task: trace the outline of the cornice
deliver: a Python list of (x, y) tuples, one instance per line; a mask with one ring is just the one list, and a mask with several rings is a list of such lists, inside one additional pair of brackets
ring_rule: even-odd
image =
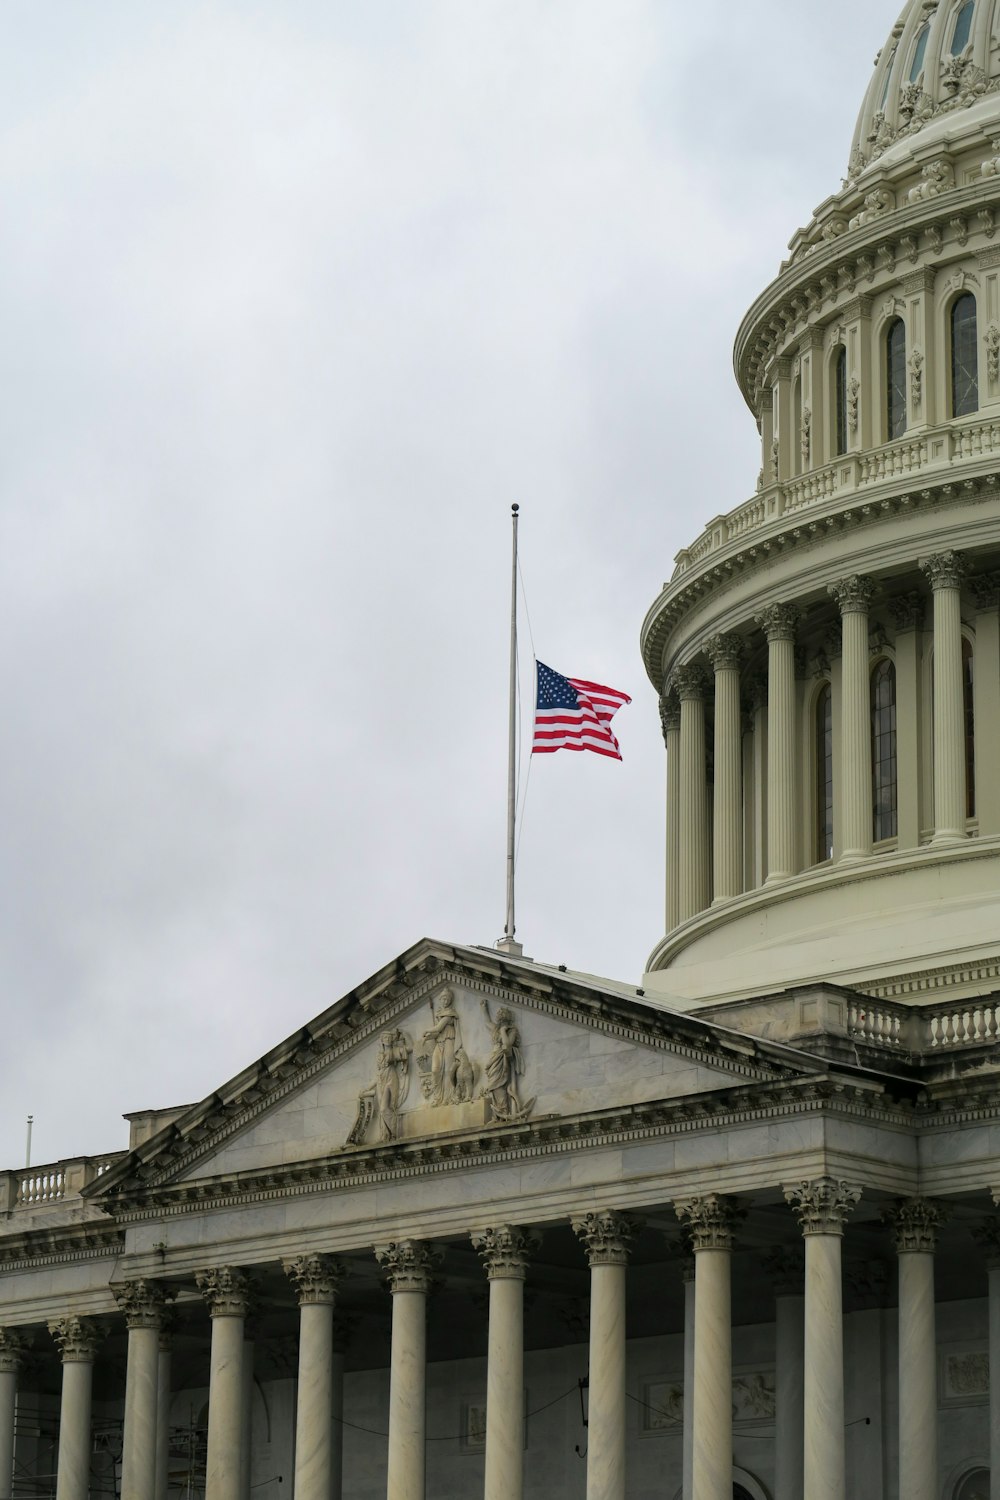
[(0, 1274), (24, 1269), (75, 1263), (122, 1255), (125, 1244), (125, 1234), (114, 1222), (87, 1225), (85, 1232), (79, 1225), (60, 1226), (0, 1236)]

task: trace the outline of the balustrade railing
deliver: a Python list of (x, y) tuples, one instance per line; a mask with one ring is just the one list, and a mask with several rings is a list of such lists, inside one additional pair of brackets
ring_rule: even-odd
[(101, 1177), (127, 1153), (119, 1152), (97, 1157), (84, 1157), (30, 1168), (17, 1172), (1, 1174), (8, 1185), (0, 1196), (5, 1198), (10, 1209), (33, 1209), (58, 1203), (67, 1198), (77, 1196), (83, 1187)]
[(856, 1042), (889, 1051), (927, 1054), (991, 1043), (1000, 1039), (1000, 1003), (977, 998), (968, 1001), (927, 1007), (911, 1008), (882, 1001), (860, 999), (849, 1003), (848, 1032)]

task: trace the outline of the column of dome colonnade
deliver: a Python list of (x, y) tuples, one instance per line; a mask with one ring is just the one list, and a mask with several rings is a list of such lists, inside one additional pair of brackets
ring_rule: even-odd
[[(297, 1500), (329, 1500), (341, 1491), (341, 1473), (335, 1471), (334, 1423), (336, 1416), (334, 1382), (334, 1307), (344, 1271), (332, 1256), (314, 1252), (284, 1261), (282, 1266), (296, 1290), (300, 1317), (295, 1435), (294, 1495)], [(336, 1444), (336, 1457), (340, 1455), (340, 1444)]]
[(60, 1351), (62, 1362), (62, 1378), (56, 1484), (56, 1500), (88, 1500), (91, 1458), (91, 1424), (93, 1371), (96, 1354), (106, 1335), (106, 1326), (98, 1320), (70, 1315), (49, 1323), (49, 1329)]
[(114, 1291), (119, 1308), (124, 1315), (128, 1336), (120, 1500), (150, 1500), (156, 1487), (157, 1467), (157, 1417), (159, 1401), (159, 1345), (162, 1313), (166, 1299), (163, 1286), (153, 1281), (139, 1279), (126, 1282)]
[(486, 1431), (485, 1456), (485, 1500), (521, 1500), (524, 1486), (524, 1284), (529, 1255), (537, 1245), (537, 1239), (526, 1231), (507, 1223), (472, 1234), (473, 1244), (481, 1256), (489, 1283)]
[(196, 1282), (208, 1306), (211, 1319), (211, 1346), (205, 1500), (240, 1500), (243, 1473), (244, 1327), (251, 1300), (250, 1279), (243, 1270), (229, 1265), (196, 1272)]
[(425, 1492), (426, 1384), (426, 1305), (437, 1255), (428, 1243), (407, 1238), (376, 1247), (375, 1254), (385, 1273), (392, 1297), (387, 1494), (394, 1500), (423, 1500)]
[(921, 566), (933, 590), (933, 648), (934, 844), (949, 843), (965, 838), (966, 798), (963, 702), (961, 611), (961, 587), (966, 571), (965, 561), (957, 552), (945, 551), (923, 560)]
[(0, 1500), (11, 1500), (13, 1485), (13, 1476), (15, 1421), (19, 1377), (23, 1356), (29, 1340), (23, 1331), (10, 1328), (0, 1328)]
[(740, 691), (740, 666), (743, 654), (743, 640), (738, 634), (717, 634), (706, 643), (705, 651), (714, 669), (715, 689), (713, 827), (713, 899), (720, 902), (738, 895), (742, 888), (743, 842), (742, 785), (742, 729)]
[(764, 632), (768, 644), (767, 777), (767, 884), (785, 880), (797, 872), (796, 843), (796, 728), (795, 633), (799, 612), (796, 606), (788, 603), (775, 603), (757, 615), (754, 620)]
[(680, 702), (680, 777), (678, 901), (678, 921), (682, 922), (704, 910), (709, 902), (709, 883), (706, 762), (705, 707), (708, 679), (700, 665), (685, 665), (674, 670), (672, 682)]
[(842, 860), (866, 858), (872, 851), (872, 771), (870, 737), (869, 640), (869, 608), (876, 589), (873, 580), (863, 575), (853, 575), (830, 586), (829, 593), (835, 599), (841, 614), (840, 766)]
[(672, 931), (679, 923), (680, 899), (680, 818), (681, 796), (680, 767), (680, 730), (681, 718), (680, 701), (671, 685), (660, 696), (660, 714), (666, 757), (666, 931)]
[(586, 1247), (591, 1279), (589, 1367), (589, 1401), (586, 1500), (624, 1500), (626, 1460), (626, 1269), (633, 1228), (627, 1216), (613, 1210), (602, 1210), (573, 1219), (573, 1229)]
[(937, 1429), (937, 1363), (935, 1324), (934, 1257), (937, 1229), (943, 1217), (940, 1208), (925, 1199), (915, 1198), (899, 1202), (885, 1217), (893, 1226), (898, 1265), (899, 1485), (899, 1494), (911, 1500), (936, 1500), (938, 1492)]
[(731, 1272), (733, 1233), (739, 1212), (731, 1199), (715, 1194), (676, 1201), (674, 1210), (687, 1228), (695, 1260), (693, 1389), (691, 1483), (691, 1500), (732, 1500), (732, 1375)]
[(860, 1189), (838, 1179), (826, 1176), (787, 1187), (784, 1194), (797, 1216), (805, 1239), (804, 1343), (804, 1417), (803, 1494), (810, 1500), (846, 1500), (846, 1477), (842, 1283), (842, 1239), (845, 1221), (860, 1197)]

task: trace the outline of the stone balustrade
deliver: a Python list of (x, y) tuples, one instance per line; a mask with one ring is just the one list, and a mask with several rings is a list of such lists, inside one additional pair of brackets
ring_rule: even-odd
[(22, 1170), (0, 1173), (0, 1213), (42, 1209), (79, 1195), (83, 1188), (99, 1178), (127, 1153), (120, 1152), (96, 1157), (84, 1157), (43, 1164)]
[(869, 1046), (892, 1052), (924, 1055), (994, 1043), (1000, 1035), (1000, 1004), (987, 1000), (962, 1001), (917, 1009), (880, 1000), (851, 999), (848, 1016), (848, 1032), (855, 1040)]

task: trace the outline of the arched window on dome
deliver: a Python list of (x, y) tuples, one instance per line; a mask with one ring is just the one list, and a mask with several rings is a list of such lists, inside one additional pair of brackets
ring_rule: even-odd
[(975, 296), (965, 291), (953, 303), (950, 316), (951, 364), (951, 415), (957, 417), (976, 412), (979, 408), (978, 383), (977, 311)]
[(872, 671), (870, 683), (873, 808), (873, 838), (876, 843), (897, 836), (897, 805), (896, 675), (894, 665), (889, 659), (882, 659)]
[(925, 23), (918, 34), (914, 53), (909, 73), (909, 82), (916, 82), (920, 76), (923, 70), (930, 27), (929, 23)]
[(844, 455), (847, 450), (848, 424), (847, 405), (847, 355), (845, 345), (840, 345), (836, 351), (833, 359), (834, 417), (833, 427), (834, 449), (834, 456)]
[(907, 422), (906, 399), (906, 346), (905, 327), (902, 319), (897, 317), (889, 325), (884, 336), (886, 386), (886, 440), (898, 438), (905, 433)]
[(974, 659), (972, 643), (963, 635), (962, 644), (963, 716), (965, 760), (966, 802), (966, 816), (970, 818), (975, 816), (976, 808), (975, 785), (975, 732), (974, 709)]
[(975, 0), (967, 0), (959, 9), (956, 16), (950, 51), (952, 56), (959, 56), (965, 49), (969, 42), (975, 6)]
[(896, 47), (893, 47), (888, 60), (884, 77), (884, 82), (879, 103), (879, 113), (884, 112), (888, 97), (889, 90), (896, 53)]
[(814, 729), (815, 739), (816, 819), (815, 859), (817, 863), (829, 860), (833, 857), (833, 729), (831, 684), (825, 683), (816, 699)]

